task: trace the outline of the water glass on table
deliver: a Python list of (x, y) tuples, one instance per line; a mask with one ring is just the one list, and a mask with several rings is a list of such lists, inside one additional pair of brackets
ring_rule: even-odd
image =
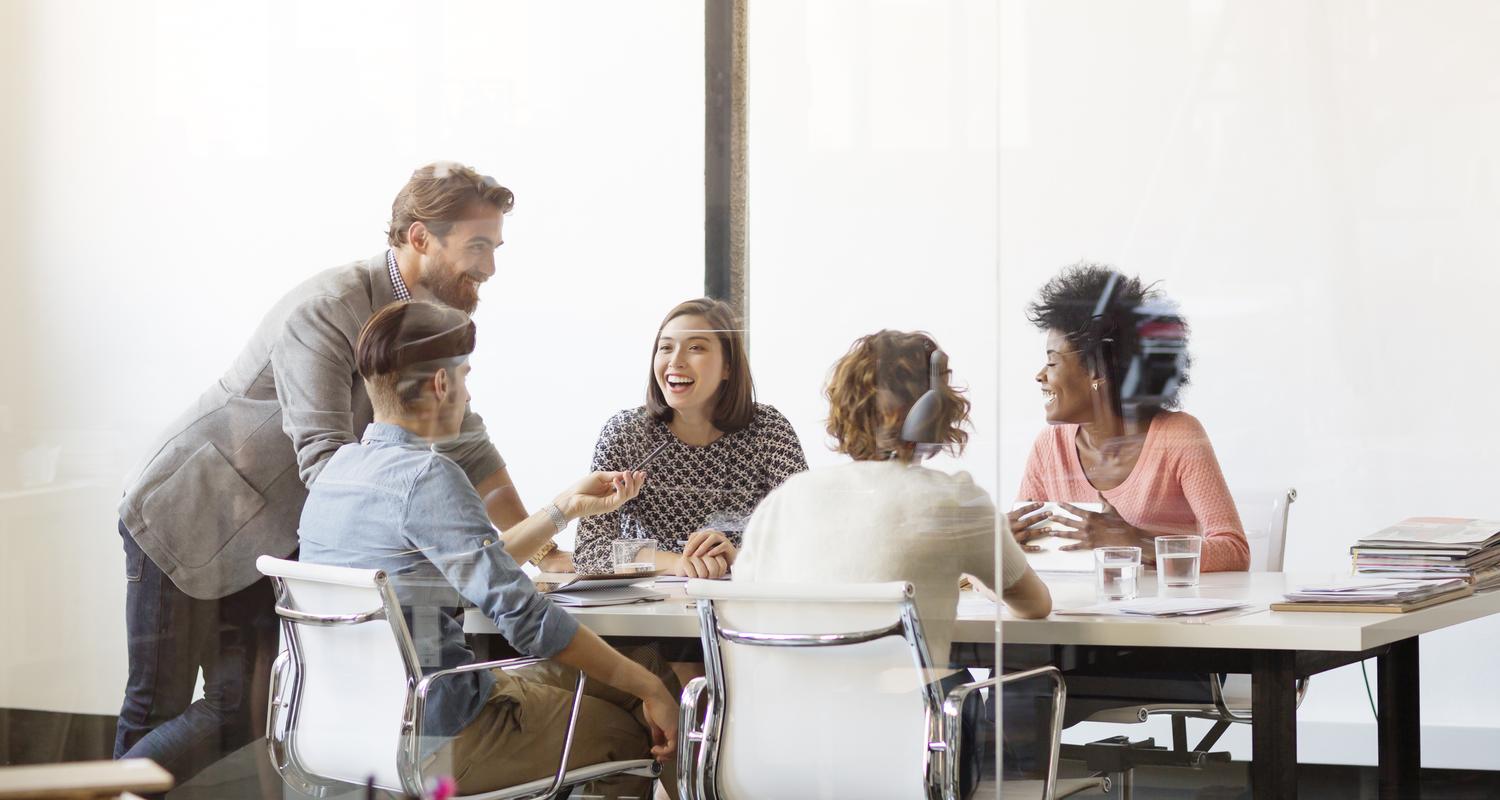
[(614, 572), (618, 574), (649, 573), (656, 569), (655, 557), (656, 551), (656, 543), (654, 539), (616, 539), (612, 545), (612, 560)]
[(1101, 547), (1093, 550), (1095, 560), (1096, 594), (1098, 600), (1103, 601), (1134, 599), (1137, 595), (1137, 582), (1141, 567), (1142, 553), (1140, 547)]
[(1199, 584), (1202, 538), (1195, 535), (1170, 535), (1155, 537), (1156, 563), (1158, 578), (1161, 585), (1167, 587), (1195, 587)]

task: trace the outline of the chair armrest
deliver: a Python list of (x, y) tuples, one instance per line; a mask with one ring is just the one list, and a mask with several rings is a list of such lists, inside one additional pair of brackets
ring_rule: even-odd
[(940, 743), (929, 743), (929, 748), (937, 753), (944, 765), (942, 771), (944, 800), (959, 800), (959, 756), (962, 745), (962, 708), (967, 697), (976, 690), (1044, 676), (1053, 681), (1053, 709), (1048, 747), (1049, 752), (1047, 773), (1043, 785), (1043, 800), (1054, 800), (1060, 747), (1060, 739), (1066, 699), (1066, 686), (1060, 671), (1055, 666), (1045, 666), (963, 684), (951, 690), (943, 700)]
[[(510, 670), (543, 662), (548, 659), (532, 657), (519, 657), (485, 662), (477, 662), (435, 672), (424, 676), (412, 690), (412, 718), (408, 723), (410, 734), (408, 747), (413, 765), (419, 763), (417, 752), (422, 734), (427, 696), (434, 681), (455, 675), (490, 669)], [(558, 769), (551, 785), (543, 797), (555, 797), (566, 777), (568, 759), (573, 741), (587, 677), (580, 669), (578, 676)], [(422, 784), (422, 777), (418, 766), (417, 783)]]
[(419, 680), (415, 688), (416, 695), (424, 700), (430, 689), (431, 684), (438, 679), (464, 673), (493, 669), (513, 669), (543, 662), (548, 659), (531, 657), (518, 657), (509, 659), (481, 662), (476, 662), (430, 673)]
[(704, 752), (705, 727), (698, 726), (698, 713), (699, 703), (707, 687), (707, 678), (699, 676), (690, 680), (682, 691), (679, 709), (679, 733), (677, 777), (679, 789), (679, 800), (696, 800), (702, 797), (697, 781), (702, 773), (699, 762)]

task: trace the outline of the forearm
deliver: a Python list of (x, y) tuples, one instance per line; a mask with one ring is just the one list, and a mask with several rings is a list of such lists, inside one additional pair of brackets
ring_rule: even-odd
[(590, 677), (643, 700), (659, 694), (671, 699), (660, 679), (639, 664), (625, 657), (607, 644), (588, 628), (580, 627), (569, 644), (553, 657), (554, 661), (576, 668)]
[(475, 488), (485, 503), (487, 514), (498, 529), (505, 532), (529, 516), (508, 473), (508, 469), (502, 467), (480, 482)]
[(556, 528), (550, 516), (544, 511), (539, 511), (515, 523), (501, 533), (501, 540), (508, 555), (519, 564), (528, 560), (546, 545), (556, 534)]
[(1049, 615), (1052, 608), (1052, 600), (1047, 586), (1029, 566), (1019, 581), (1003, 591), (1002, 598), (1018, 617), (1029, 619), (1043, 618)]

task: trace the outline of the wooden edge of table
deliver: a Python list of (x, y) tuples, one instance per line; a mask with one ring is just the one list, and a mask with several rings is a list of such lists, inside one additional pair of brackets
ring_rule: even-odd
[(127, 792), (162, 792), (173, 787), (173, 778), (169, 772), (149, 759), (124, 759), (16, 766), (0, 768), (0, 798), (75, 798), (118, 797)]

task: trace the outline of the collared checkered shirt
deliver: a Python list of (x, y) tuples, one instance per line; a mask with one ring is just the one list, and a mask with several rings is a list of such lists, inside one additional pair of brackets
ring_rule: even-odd
[(393, 250), (387, 250), (387, 263), (394, 290), (394, 296), (396, 301), (407, 301), (411, 300), (411, 295), (399, 272), (395, 255)]

